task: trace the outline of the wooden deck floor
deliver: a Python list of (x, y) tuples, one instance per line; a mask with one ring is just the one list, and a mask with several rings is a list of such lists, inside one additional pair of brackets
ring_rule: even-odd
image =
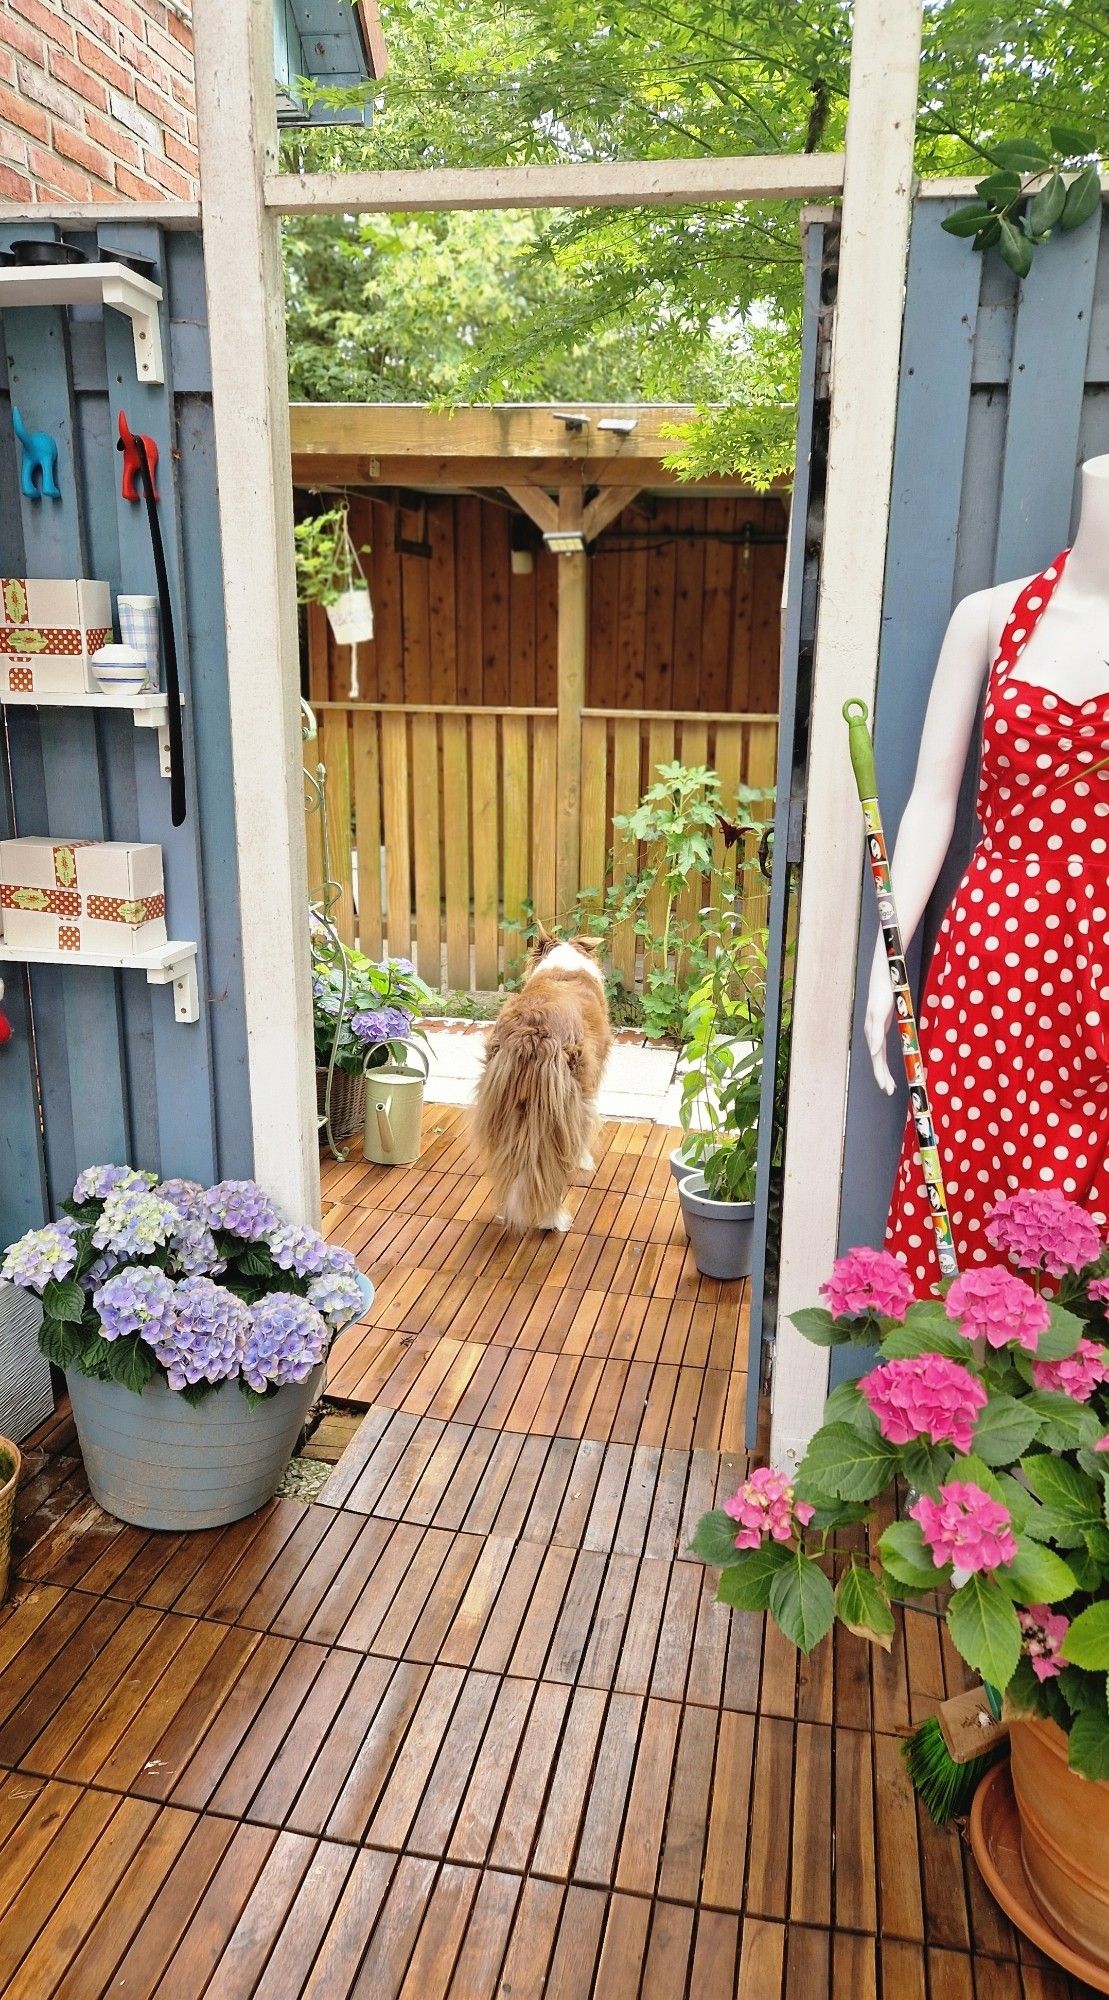
[(939, 1834), (918, 1814), (899, 1759), (899, 1734), (942, 1696), (959, 1671), (934, 1618), (918, 1614), (889, 1658), (843, 1637), (804, 1666), (758, 1618), (725, 1613), (685, 1546), (691, 1522), (740, 1474), (745, 1337), (742, 1288), (700, 1280), (685, 1253), (666, 1157), (672, 1136), (654, 1127), (613, 1125), (567, 1237), (511, 1243), (496, 1229), (459, 1112), (436, 1111), (418, 1169), (328, 1168), (329, 1228), (357, 1251), (379, 1287), (371, 1322), (343, 1339), (332, 1369), (332, 1392), (368, 1406), (364, 1423), (316, 1505), (280, 1501), (232, 1529), (177, 1538), (120, 1527), (91, 1504), (64, 1411), (28, 1452), (15, 1598), (0, 1618), (0, 1988), (8, 2000), (96, 2000), (107, 1993), (172, 2000), (394, 2000), (733, 2000), (1074, 2000), (1080, 1990), (1019, 1941), (983, 1890), (957, 1832)]

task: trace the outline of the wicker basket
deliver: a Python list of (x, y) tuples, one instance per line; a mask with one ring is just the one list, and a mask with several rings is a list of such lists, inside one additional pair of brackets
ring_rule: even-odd
[[(0, 1438), (0, 1501), (0, 1605), (7, 1596), (12, 1536), (15, 1516), (16, 1495), (20, 1476), (21, 1456), (18, 1447), (6, 1438)], [(7, 1478), (3, 1477), (5, 1470), (11, 1466)]]
[[(331, 1100), (331, 1128), (336, 1140), (351, 1136), (363, 1127), (365, 1115), (366, 1081), (361, 1073), (355, 1075), (336, 1068), (332, 1077)], [(327, 1081), (327, 1068), (316, 1068), (317, 1111), (320, 1118), (324, 1118)]]

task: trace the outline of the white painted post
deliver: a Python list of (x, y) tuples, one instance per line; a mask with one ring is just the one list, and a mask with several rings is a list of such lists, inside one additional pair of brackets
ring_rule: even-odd
[(787, 1469), (802, 1454), (821, 1417), (827, 1386), (827, 1352), (806, 1342), (787, 1322), (790, 1312), (814, 1303), (836, 1253), (863, 855), (861, 819), (841, 712), (844, 699), (857, 696), (874, 706), (903, 316), (921, 30), (921, 0), (856, 0), (832, 372), (832, 397), (825, 523), (812, 702), (802, 895), (799, 914), (784, 1185), (778, 1330), (773, 1373), (771, 1451), (772, 1462)]
[(292, 1218), (315, 1223), (320, 1209), (299, 715), (299, 683), (282, 264), (278, 221), (262, 204), (262, 177), (277, 165), (276, 101), (272, 65), (272, 0), (196, 0), (193, 8), (204, 243), (220, 510), (249, 1074), (256, 1176)]

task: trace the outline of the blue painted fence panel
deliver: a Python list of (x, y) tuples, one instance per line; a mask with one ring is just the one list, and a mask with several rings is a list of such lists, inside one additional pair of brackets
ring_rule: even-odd
[[(117, 592), (154, 590), (153, 569), (144, 509), (121, 498), (122, 457), (116, 449), (118, 409), (159, 444), (160, 517), (174, 601), (183, 690), (187, 816), (181, 829), (169, 825), (169, 783), (159, 775), (156, 732), (135, 729), (130, 715), (4, 708), (9, 783), (0, 790), (0, 832), (158, 841), (164, 851), (169, 935), (197, 941), (201, 1021), (177, 1023), (170, 989), (149, 989), (141, 972), (6, 968), (13, 1041), (0, 1051), (0, 1243), (46, 1217), (84, 1164), (123, 1157), (163, 1172), (207, 1179), (252, 1171), (225, 647), (201, 241), (197, 232), (164, 232), (149, 224), (106, 229), (105, 240), (155, 256), (163, 289), (162, 334), (168, 381), (159, 387), (137, 383), (130, 324), (109, 309), (10, 309), (3, 318), (6, 379), (0, 363), (0, 574), (102, 577)], [(14, 398), (30, 426), (48, 429), (58, 438), (62, 502), (19, 500), (10, 407)], [(20, 226), (16, 233), (50, 236), (52, 228)], [(76, 238), (95, 254), (95, 236)]]

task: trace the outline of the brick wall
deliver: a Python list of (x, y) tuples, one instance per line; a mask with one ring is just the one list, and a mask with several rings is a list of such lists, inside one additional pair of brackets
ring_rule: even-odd
[(196, 199), (198, 183), (190, 0), (0, 0), (0, 199), (19, 201)]

